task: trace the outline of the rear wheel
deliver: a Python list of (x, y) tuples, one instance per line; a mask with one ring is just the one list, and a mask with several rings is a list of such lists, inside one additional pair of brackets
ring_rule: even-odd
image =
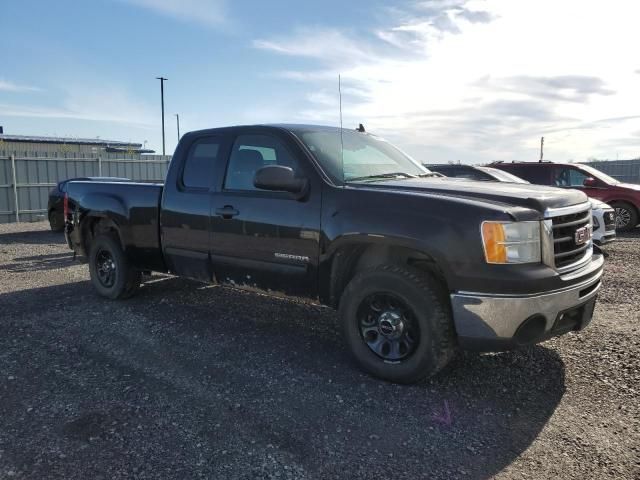
[(49, 221), (51, 230), (55, 232), (59, 232), (64, 230), (64, 222), (63, 215), (56, 211), (57, 210), (52, 210), (48, 216)]
[(358, 364), (366, 371), (380, 378), (399, 383), (411, 383), (434, 374), (446, 365), (455, 352), (455, 337), (451, 313), (446, 293), (440, 282), (428, 274), (404, 266), (386, 265), (359, 273), (349, 283), (342, 296), (339, 309), (345, 338)]
[(91, 281), (100, 295), (112, 299), (123, 299), (132, 296), (137, 290), (141, 282), (141, 272), (134, 268), (127, 259), (118, 240), (111, 235), (101, 234), (93, 240), (90, 251), (89, 262)]
[(633, 205), (625, 202), (616, 202), (611, 205), (614, 207), (616, 216), (616, 230), (624, 232), (624, 231), (628, 231), (634, 228), (638, 225), (638, 214)]

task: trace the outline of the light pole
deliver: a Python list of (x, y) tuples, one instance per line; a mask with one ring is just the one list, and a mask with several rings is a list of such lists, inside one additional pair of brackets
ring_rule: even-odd
[(161, 88), (161, 101), (162, 123), (162, 139), (163, 155), (165, 155), (165, 128), (164, 119), (165, 121), (164, 114), (164, 90), (163, 86), (165, 81), (169, 79), (162, 77), (156, 77), (156, 79), (160, 80)]
[(178, 142), (180, 139), (180, 129), (179, 114), (175, 114), (177, 125), (177, 134)]

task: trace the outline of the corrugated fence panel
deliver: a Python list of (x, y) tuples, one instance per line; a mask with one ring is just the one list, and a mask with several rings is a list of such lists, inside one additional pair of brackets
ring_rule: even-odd
[[(101, 162), (96, 158), (84, 158), (71, 154), (67, 158), (51, 156), (42, 156), (31, 153), (29, 157), (16, 157), (15, 161), (19, 214), (21, 221), (34, 221), (46, 219), (48, 198), (49, 191), (60, 181), (70, 178), (100, 175), (100, 163), (102, 169), (101, 176), (115, 176), (144, 181), (164, 181), (171, 156), (154, 156), (150, 159), (139, 160), (107, 159), (103, 158)], [(0, 157), (0, 223), (15, 222), (15, 207), (11, 159)]]
[(601, 161), (589, 162), (589, 165), (605, 173), (622, 182), (635, 183), (640, 183), (640, 159), (635, 159), (633, 160)]

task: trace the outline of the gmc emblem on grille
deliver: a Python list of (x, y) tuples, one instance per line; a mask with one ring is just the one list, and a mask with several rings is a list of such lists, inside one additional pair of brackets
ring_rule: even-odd
[(588, 226), (587, 226), (579, 228), (575, 232), (575, 244), (578, 245), (582, 245), (588, 241), (590, 237), (590, 230)]

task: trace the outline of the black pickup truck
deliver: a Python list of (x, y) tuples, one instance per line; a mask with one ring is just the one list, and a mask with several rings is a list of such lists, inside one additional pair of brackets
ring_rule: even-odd
[(458, 347), (492, 351), (519, 347), (585, 327), (591, 319), (603, 270), (603, 258), (591, 241), (591, 206), (582, 192), (542, 186), (474, 182), (438, 177), (382, 139), (361, 131), (302, 125), (257, 125), (201, 130), (184, 135), (175, 152), (164, 184), (72, 181), (67, 187), (66, 236), (70, 247), (89, 264), (92, 283), (100, 294), (113, 299), (129, 297), (138, 289), (144, 272), (160, 271), (201, 280), (311, 298), (339, 310), (344, 337), (357, 362), (370, 373), (388, 380), (407, 383), (431, 375), (445, 366)]

